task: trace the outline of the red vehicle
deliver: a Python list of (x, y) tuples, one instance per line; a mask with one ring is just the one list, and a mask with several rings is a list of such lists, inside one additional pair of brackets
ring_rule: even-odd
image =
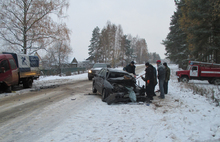
[(0, 68), (1, 66), (0, 71), (0, 86), (2, 91), (10, 91), (11, 87), (10, 89), (9, 86), (14, 86), (12, 85), (18, 84), (19, 80), (18, 71), (18, 69), (15, 62), (14, 57), (13, 59), (12, 55), (8, 54), (0, 54)]
[(37, 56), (27, 56), (29, 55), (11, 53), (3, 52), (4, 53), (0, 54), (0, 91), (7, 92), (11, 92), (11, 87), (15, 85), (23, 84), (23, 87), (26, 88), (31, 88), (32, 86), (33, 80), (38, 78), (40, 76), (39, 65), (39, 60)]
[(207, 81), (211, 84), (220, 84), (220, 64), (210, 63), (194, 61), (189, 61), (189, 66), (188, 64), (187, 70), (179, 71), (176, 72), (176, 74), (178, 77), (178, 81), (187, 82), (190, 80), (209, 80)]

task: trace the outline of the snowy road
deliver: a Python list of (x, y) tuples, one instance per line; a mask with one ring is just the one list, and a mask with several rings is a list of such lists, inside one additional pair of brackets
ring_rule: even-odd
[[(58, 82), (68, 82), (68, 84), (60, 86), (56, 88), (45, 89), (38, 91), (28, 92), (1, 98), (0, 101), (0, 141), (7, 142), (86, 142), (105, 142), (107, 141), (116, 142), (175, 142), (214, 141), (220, 141), (220, 108), (211, 103), (206, 97), (194, 93), (190, 89), (186, 88), (180, 83), (178, 83), (176, 77), (172, 75), (169, 85), (169, 92), (166, 96), (165, 100), (158, 100), (155, 96), (153, 103), (148, 106), (143, 103), (132, 103), (124, 104), (124, 103), (109, 105), (101, 101), (101, 96), (97, 95), (88, 95), (91, 91), (91, 81), (88, 81), (86, 73), (75, 79), (69, 78), (52, 80), (42, 79), (34, 84), (36, 88), (43, 83), (46, 84), (54, 84)], [(144, 66), (137, 68), (136, 72), (140, 74), (144, 73)], [(176, 66), (171, 66), (171, 70), (175, 73)], [(140, 84), (145, 84), (140, 79)]]

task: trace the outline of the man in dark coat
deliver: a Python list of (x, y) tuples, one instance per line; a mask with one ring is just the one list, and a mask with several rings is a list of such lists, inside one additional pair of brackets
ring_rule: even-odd
[(147, 62), (145, 65), (146, 67), (145, 71), (146, 71), (145, 75), (145, 79), (142, 75), (141, 77), (146, 83), (146, 89), (147, 97), (151, 100), (153, 100), (154, 90), (153, 91), (155, 82), (154, 77), (154, 73), (153, 66)]
[(165, 76), (164, 89), (164, 94), (167, 94), (168, 92), (168, 82), (170, 79), (170, 68), (168, 67), (166, 62), (163, 63), (163, 64), (165, 67), (166, 73), (165, 71)]
[(155, 88), (157, 84), (157, 71), (155, 67), (153, 65), (152, 68), (153, 66), (154, 79), (154, 85), (153, 92), (153, 96), (156, 96), (155, 92)]
[(134, 73), (132, 74), (136, 75), (135, 72), (136, 65), (135, 67), (134, 62), (133, 60), (132, 62), (125, 67), (124, 66), (123, 70), (128, 72), (129, 73)]

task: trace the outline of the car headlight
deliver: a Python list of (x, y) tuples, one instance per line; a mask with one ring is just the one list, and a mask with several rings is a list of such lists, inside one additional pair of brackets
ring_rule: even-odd
[(92, 71), (90, 70), (87, 72), (92, 73)]

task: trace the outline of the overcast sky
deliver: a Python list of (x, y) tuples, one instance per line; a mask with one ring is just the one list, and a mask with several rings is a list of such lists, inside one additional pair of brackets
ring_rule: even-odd
[(159, 54), (162, 59), (165, 58), (165, 47), (161, 43), (166, 37), (169, 32), (170, 17), (172, 16), (176, 8), (175, 5), (174, 0), (70, 0), (70, 6), (67, 12), (68, 16), (69, 17), (65, 20), (68, 27), (72, 31), (71, 36), (71, 45), (73, 52), (70, 58), (75, 57), (78, 61), (82, 61), (89, 57), (88, 52), (88, 48), (92, 34), (93, 29), (97, 26), (101, 29), (106, 26), (107, 21), (109, 21), (113, 24), (122, 26), (123, 32), (125, 34), (130, 34), (134, 37), (137, 36), (146, 40), (149, 52), (155, 52)]

